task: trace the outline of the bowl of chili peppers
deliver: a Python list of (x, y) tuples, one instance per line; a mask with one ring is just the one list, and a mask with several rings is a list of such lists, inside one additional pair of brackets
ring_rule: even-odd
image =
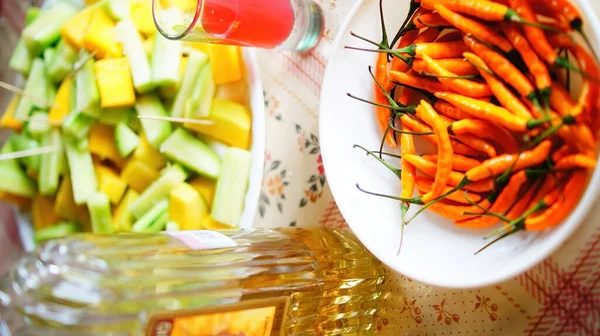
[(451, 288), (471, 288), (491, 285), (515, 276), (540, 262), (560, 246), (581, 224), (597, 199), (600, 174), (597, 169), (597, 137), (600, 126), (600, 69), (596, 54), (600, 49), (600, 21), (586, 0), (422, 0), (418, 1), (362, 0), (357, 3), (339, 32), (323, 83), (320, 123), (321, 143), (325, 168), (334, 197), (348, 224), (370, 251), (387, 265), (410, 278), (432, 285)]

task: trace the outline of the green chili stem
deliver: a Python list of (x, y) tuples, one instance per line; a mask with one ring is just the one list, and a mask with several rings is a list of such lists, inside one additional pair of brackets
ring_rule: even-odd
[(459, 79), (475, 79), (479, 77), (478, 75), (462, 75), (444, 76), (438, 75), (421, 72), (419, 72), (418, 75), (420, 76), (432, 78), (440, 78)]
[(460, 190), (470, 183), (472, 182), (465, 176), (461, 182), (454, 188), (450, 190), (444, 194), (424, 205), (410, 218), (406, 222), (407, 224), (411, 222), (413, 220), (430, 206), (436, 203), (454, 193), (459, 190)]
[(381, 158), (373, 154), (375, 153), (375, 152), (367, 150), (367, 149), (359, 145), (355, 145), (352, 147), (357, 148), (359, 148), (365, 151), (368, 157), (369, 155), (374, 157), (381, 163), (391, 171), (398, 177), (400, 178), (401, 176), (401, 170), (391, 165), (387, 162)]
[(356, 184), (357, 189), (358, 189), (362, 192), (369, 195), (395, 200), (402, 202), (407, 202), (413, 204), (423, 204), (420, 198), (414, 198), (408, 199), (390, 195), (383, 194), (372, 192), (363, 189), (358, 185), (360, 184)]

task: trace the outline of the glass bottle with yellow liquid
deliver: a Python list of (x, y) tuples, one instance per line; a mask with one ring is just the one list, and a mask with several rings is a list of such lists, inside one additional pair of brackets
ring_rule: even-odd
[(4, 279), (0, 288), (0, 335), (99, 335), (206, 336), (329, 335), (370, 335), (375, 328), (374, 316), (377, 310), (384, 274), (380, 264), (349, 231), (320, 229), (294, 229), (264, 230), (249, 230), (174, 232), (163, 234), (125, 234), (109, 236), (80, 235), (49, 242), (32, 254), (21, 259)]

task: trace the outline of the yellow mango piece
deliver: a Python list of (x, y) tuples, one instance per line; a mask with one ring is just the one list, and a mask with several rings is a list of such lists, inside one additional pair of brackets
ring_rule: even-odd
[(206, 215), (203, 220), (203, 224), (205, 228), (205, 229), (214, 230), (231, 229), (232, 227), (222, 223), (218, 222), (211, 217), (211, 215)]
[(94, 11), (94, 8), (87, 8), (78, 13), (71, 18), (62, 26), (61, 30), (61, 34), (64, 39), (71, 44), (74, 48), (79, 49), (83, 48), (83, 41), (85, 36)]
[(4, 128), (8, 128), (18, 132), (22, 129), (22, 123), (14, 118), (14, 113), (17, 106), (19, 102), (19, 96), (15, 95), (12, 98), (4, 113), (0, 119), (0, 127)]
[(202, 221), (203, 217), (208, 211), (207, 206), (202, 197), (193, 187), (186, 183), (182, 183), (171, 190), (170, 194), (169, 211), (169, 219), (178, 224), (181, 230), (199, 230), (203, 228)]
[(145, 135), (143, 133), (140, 137), (140, 142), (133, 155), (133, 158), (144, 163), (150, 167), (156, 170), (160, 170), (166, 165), (167, 161), (165, 157), (149, 143)]
[(104, 108), (112, 108), (133, 106), (135, 102), (135, 94), (130, 66), (126, 57), (100, 60), (95, 63), (95, 73), (101, 100), (101, 106)]
[(45, 196), (39, 194), (34, 197), (32, 203), (32, 220), (35, 232), (43, 228), (48, 227), (59, 222), (60, 222), (60, 218), (54, 210), (54, 202), (53, 198)]
[(202, 177), (197, 177), (192, 180), (189, 183), (192, 187), (198, 191), (206, 203), (209, 208), (211, 208), (216, 188), (216, 181), (212, 180)]
[(213, 74), (216, 85), (242, 80), (243, 76), (241, 53), (239, 46), (230, 46), (226, 45), (210, 44), (208, 47), (208, 54), (213, 70)]
[(121, 46), (117, 42), (114, 30), (116, 24), (109, 15), (102, 9), (99, 8), (94, 10), (87, 30), (83, 39), (83, 47), (91, 53), (96, 51), (96, 58), (120, 57), (122, 54)]
[(185, 123), (184, 127), (212, 137), (229, 145), (244, 149), (248, 149), (250, 140), (251, 122), (251, 117), (249, 111), (243, 106), (237, 103), (219, 98), (215, 98), (212, 105), (208, 119), (214, 124), (207, 124)]
[(148, 59), (151, 59), (151, 56), (153, 51), (155, 38), (156, 34), (152, 34), (154, 35), (149, 36), (143, 43), (144, 50)]
[(138, 1), (132, 2), (130, 13), (130, 17), (136, 26), (139, 32), (147, 36), (154, 34), (158, 31), (157, 30), (154, 23), (152, 11), (152, 0), (140, 0)]
[(89, 149), (91, 153), (97, 156), (102, 160), (109, 160), (117, 166), (119, 167), (123, 167), (125, 163), (125, 159), (120, 156), (115, 142), (114, 129), (112, 126), (96, 123), (91, 128), (89, 136)]
[(116, 172), (106, 167), (98, 164), (95, 168), (99, 189), (99, 190), (107, 195), (111, 203), (115, 204), (119, 203), (125, 192), (127, 188), (127, 183), (120, 179)]
[(11, 194), (5, 191), (0, 191), (0, 201), (14, 205), (22, 209), (24, 209), (28, 208), (31, 204), (31, 199)]
[(121, 173), (121, 179), (127, 183), (131, 188), (140, 193), (144, 191), (153, 181), (159, 177), (159, 172), (143, 162), (138, 160), (132, 159), (125, 167)]
[(191, 11), (195, 11), (197, 4), (197, 0), (160, 0), (160, 3), (163, 8), (174, 7), (176, 7), (182, 11), (187, 12)]
[(233, 82), (217, 86), (216, 91), (216, 97), (219, 98), (232, 101), (244, 105), (249, 101), (249, 90), (248, 85), (245, 81), (241, 80), (239, 81)]
[(86, 0), (84, 1), (86, 5), (91, 5), (96, 3), (100, 1), (101, 0)]
[(69, 77), (62, 82), (59, 88), (53, 105), (49, 112), (48, 118), (50, 123), (54, 126), (58, 126), (62, 125), (63, 120), (70, 111), (70, 107), (71, 97), (75, 94), (74, 89), (73, 81), (73, 77)]
[(80, 217), (80, 206), (76, 205), (73, 195), (71, 182), (69, 177), (64, 177), (62, 180), (56, 195), (54, 206), (54, 212), (64, 219), (71, 221), (79, 221)]
[(126, 192), (124, 197), (115, 210), (113, 214), (113, 223), (115, 232), (131, 232), (132, 227), (135, 221), (133, 214), (129, 210), (130, 205), (139, 197), (139, 193), (134, 190), (130, 188)]

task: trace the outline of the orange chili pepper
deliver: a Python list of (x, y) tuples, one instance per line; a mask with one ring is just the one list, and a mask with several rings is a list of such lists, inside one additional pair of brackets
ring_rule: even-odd
[[(469, 62), (462, 58), (450, 58), (448, 59), (440, 59), (436, 60), (438, 64), (444, 68), (453, 73), (460, 76), (464, 76), (475, 75), (479, 73), (476, 67)], [(412, 66), (413, 71), (420, 73), (427, 73), (427, 65), (424, 60), (420, 59), (414, 59)]]
[(515, 172), (527, 168), (543, 163), (544, 161), (549, 155), (552, 144), (550, 140), (545, 140), (531, 150), (525, 151), (519, 154), (505, 154), (486, 160), (479, 166), (468, 171), (465, 175), (468, 181), (478, 181), (499, 175), (510, 169)]
[[(399, 43), (398, 48), (403, 48), (410, 45), (414, 43), (415, 40), (419, 34), (419, 30), (413, 30), (415, 31), (410, 31), (405, 34), (401, 39)], [(391, 68), (393, 71), (406, 72), (410, 70), (410, 66), (405, 62), (396, 57), (392, 57), (392, 66)]]
[(427, 9), (434, 10), (435, 4), (440, 4), (456, 12), (462, 13), (488, 21), (522, 21), (522, 19), (512, 10), (505, 5), (483, 0), (421, 0), (421, 6)]
[(423, 61), (426, 63), (430, 73), (434, 75), (439, 76), (438, 80), (449, 88), (456, 92), (466, 96), (475, 98), (484, 97), (492, 95), (492, 92), (487, 84), (484, 84), (460, 78), (450, 78), (458, 76), (444, 68), (438, 63), (427, 55), (423, 55)]
[(501, 23), (501, 26), (505, 34), (515, 48), (519, 53), (524, 61), (529, 71), (534, 76), (536, 87), (540, 90), (549, 90), (551, 83), (550, 75), (548, 69), (544, 63), (540, 60), (538, 56), (532, 48), (527, 40), (513, 23)]
[[(402, 157), (415, 166), (419, 170), (425, 174), (432, 177), (436, 175), (437, 171), (437, 164), (431, 162), (418, 155), (407, 154)], [(494, 190), (494, 183), (492, 179), (485, 179), (466, 185), (464, 189), (478, 193), (482, 193)], [(465, 174), (455, 171), (451, 171), (450, 178), (447, 184), (454, 187), (458, 186), (462, 182), (465, 177)]]
[[(416, 185), (420, 192), (424, 192), (427, 193), (431, 192), (433, 187), (434, 181), (428, 178), (421, 176), (416, 176)], [(453, 201), (458, 203), (469, 204), (466, 200), (466, 192), (461, 190), (451, 194), (447, 198), (448, 200)], [(473, 193), (468, 194), (469, 198), (472, 202), (479, 202), (481, 199), (481, 195)], [(447, 186), (443, 189), (443, 193), (446, 193), (452, 189), (451, 187)]]
[(596, 159), (587, 155), (581, 154), (571, 154), (573, 155), (568, 155), (562, 158), (556, 162), (554, 168), (558, 170), (567, 170), (580, 168), (589, 169), (594, 169), (597, 163)]
[[(381, 106), (375, 106), (375, 109), (379, 126), (382, 132), (386, 133), (385, 137), (388, 144), (393, 148), (397, 148), (397, 143), (395, 137), (394, 132), (389, 131), (389, 120), (391, 113), (389, 109)], [(387, 54), (382, 53), (378, 54), (375, 72), (375, 77), (378, 83), (385, 83), (389, 82), (388, 71), (388, 63)], [(373, 84), (375, 102), (378, 104), (388, 105), (389, 103), (384, 94), (376, 83)]]
[[(452, 204), (442, 201), (429, 205), (429, 209), (433, 212), (445, 218), (456, 221), (460, 220), (464, 220), (475, 217), (475, 215), (471, 215), (465, 214), (474, 212), (482, 210), (479, 207), (472, 205), (469, 206)], [(490, 207), (489, 200), (485, 199), (479, 203), (479, 206), (486, 208)]]
[(464, 112), (458, 108), (442, 100), (437, 100), (434, 105), (434, 108), (445, 116), (455, 120), (459, 120), (463, 119), (472, 118), (472, 115)]
[(558, 20), (561, 21), (565, 20), (568, 24), (568, 27), (571, 29), (579, 30), (581, 26), (582, 22), (582, 17), (577, 9), (570, 1), (560, 0), (534, 0), (533, 2), (541, 7), (553, 12), (545, 14), (554, 14), (553, 17)]
[(570, 178), (563, 189), (564, 197), (560, 197), (558, 201), (546, 203), (547, 208), (541, 213), (537, 215), (528, 217), (525, 221), (525, 230), (530, 231), (541, 231), (558, 224), (565, 218), (566, 218), (578, 202), (586, 186), (587, 173), (584, 171), (575, 171)]
[(464, 57), (476, 66), (478, 67), (478, 71), (486, 81), (497, 99), (504, 107), (514, 114), (525, 119), (530, 119), (533, 117), (528, 107), (515, 95), (512, 92), (502, 81), (495, 77), (487, 67), (480, 57), (472, 53), (465, 53)]
[(435, 96), (440, 99), (442, 99), (474, 117), (483, 119), (502, 126), (512, 131), (524, 132), (529, 129), (534, 127), (529, 123), (527, 119), (514, 115), (504, 108), (496, 105), (457, 94), (449, 92), (435, 92)]
[(420, 43), (414, 44), (415, 54), (415, 58), (420, 58), (425, 54), (435, 59), (452, 58), (460, 57), (464, 52), (468, 51), (468, 48), (463, 41), (452, 41), (450, 42), (442, 42)]
[(452, 159), (454, 153), (446, 127), (443, 121), (431, 105), (425, 101), (423, 99), (416, 110), (416, 115), (427, 124), (431, 127), (435, 134), (438, 144), (438, 154), (439, 158), (437, 166), (438, 167), (431, 192), (424, 195), (422, 200), (425, 204), (442, 195), (444, 188), (448, 182), (452, 169)]
[[(499, 195), (489, 210), (493, 213), (500, 214), (505, 214), (511, 207), (517, 199), (522, 186), (529, 180), (525, 172), (526, 171), (520, 171), (511, 177), (508, 183)], [(455, 225), (468, 228), (476, 228), (480, 229), (489, 227), (497, 223), (499, 219), (493, 216), (480, 216), (474, 218), (455, 222)]]
[[(454, 154), (452, 165), (452, 169), (456, 171), (465, 172), (481, 164), (481, 161), (471, 158), (457, 154)], [(421, 156), (427, 160), (432, 162), (437, 163), (438, 158), (438, 154), (429, 154)]]
[(450, 32), (440, 36), (436, 41), (437, 42), (448, 42), (462, 40), (463, 35), (462, 32), (458, 31), (454, 31)]
[[(543, 30), (539, 28), (527, 25), (523, 27), (528, 40), (536, 53), (550, 65), (555, 65), (558, 58), (558, 54), (551, 46)], [(518, 0), (509, 0), (510, 6), (522, 17), (529, 22), (538, 23), (536, 16), (528, 1)]]
[(564, 145), (563, 145), (553, 152), (552, 157), (552, 161), (555, 163), (559, 161), (568, 155), (572, 154), (572, 150), (570, 146), (566, 144)]
[(478, 119), (463, 119), (454, 122), (448, 126), (449, 133), (459, 135), (469, 133), (484, 139), (496, 141), (501, 145), (506, 152), (511, 153), (517, 152), (519, 148), (519, 144), (512, 134), (503, 128), (502, 127), (498, 127), (486, 121)]
[[(455, 134), (454, 138), (463, 143), (481, 152), (486, 154), (487, 156), (492, 157), (496, 156), (497, 154), (495, 147), (491, 143), (472, 134)], [(453, 121), (453, 120), (445, 116), (441, 116), (444, 122), (444, 125), (449, 129)]]
[(390, 74), (391, 79), (399, 84), (409, 86), (414, 88), (421, 89), (431, 92), (442, 91), (447, 91), (448, 87), (444, 84), (436, 80), (422, 77), (412, 74), (405, 73), (401, 72), (391, 71)]
[[(433, 132), (431, 128), (425, 124), (416, 119), (409, 116), (405, 114), (400, 117), (402, 124), (411, 130), (415, 132)], [(469, 156), (478, 157), (483, 155), (482, 153), (463, 143), (451, 139), (451, 144), (454, 152), (458, 154)], [(421, 135), (424, 139), (437, 146), (438, 145), (437, 138), (433, 135)]]
[[(590, 120), (598, 118), (594, 113), (595, 109), (598, 104), (600, 91), (600, 86), (588, 77), (583, 77), (582, 82), (583, 80), (580, 96), (578, 102), (582, 107)], [(596, 78), (600, 77), (600, 71), (594, 58), (581, 44), (575, 44), (568, 49), (574, 54), (581, 70), (591, 76)], [(594, 125), (592, 125), (595, 132), (599, 129)]]
[(419, 29), (430, 27), (434, 28), (447, 27), (451, 27), (450, 23), (442, 18), (438, 13), (434, 13), (430, 12), (431, 13), (421, 14), (416, 16), (412, 21), (416, 28)]
[[(416, 167), (404, 159), (401, 159), (402, 164), (401, 179), (402, 190), (401, 197), (407, 199), (412, 198), (414, 192), (416, 173)], [(416, 150), (414, 140), (414, 136), (411, 134), (404, 133), (400, 135), (401, 156), (408, 154), (415, 154)], [(406, 98), (406, 102), (399, 101), (404, 105), (407, 105), (409, 99), (410, 99), (413, 92), (409, 88), (404, 88), (402, 94)], [(406, 131), (410, 130), (404, 123), (402, 126), (402, 130)], [(409, 204), (405, 204), (407, 209)]]
[(442, 4), (435, 4), (434, 8), (442, 18), (466, 34), (470, 34), (475, 36), (487, 43), (495, 46), (504, 52), (509, 53), (514, 49), (510, 42), (487, 25), (459, 14), (449, 9)]
[(540, 182), (536, 182), (528, 188), (527, 188), (525, 193), (522, 197), (518, 197), (516, 202), (510, 210), (505, 216), (510, 220), (515, 220), (521, 216), (532, 203), (532, 201), (538, 190), (538, 186), (540, 185)]
[(467, 46), (471, 48), (495, 74), (504, 80), (504, 82), (509, 83), (524, 97), (531, 99), (535, 98), (535, 90), (529, 79), (518, 70), (508, 59), (471, 37), (465, 35), (464, 40)]

